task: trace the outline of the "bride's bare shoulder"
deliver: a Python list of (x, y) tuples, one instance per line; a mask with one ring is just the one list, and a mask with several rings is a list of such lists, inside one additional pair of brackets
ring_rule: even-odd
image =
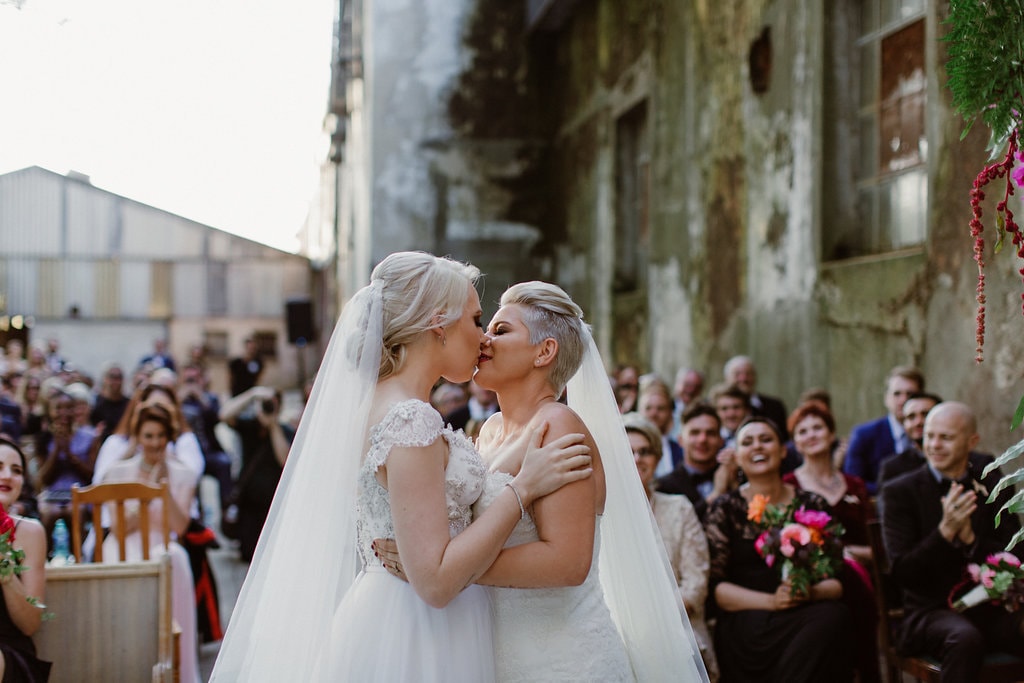
[(581, 418), (568, 406), (559, 402), (550, 402), (541, 407), (536, 414), (535, 421), (540, 422), (547, 422), (549, 426), (548, 434), (558, 436), (568, 433), (587, 433), (587, 430)]

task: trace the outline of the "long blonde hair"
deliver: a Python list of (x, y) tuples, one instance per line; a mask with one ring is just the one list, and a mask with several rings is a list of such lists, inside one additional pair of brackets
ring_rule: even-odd
[(480, 275), (479, 269), (474, 266), (423, 252), (396, 252), (383, 260), (371, 273), (371, 285), (379, 282), (382, 289), (382, 346), (379, 379), (383, 379), (398, 372), (403, 366), (408, 345), (423, 332), (436, 326), (447, 327), (461, 318), (467, 299), (469, 285), (475, 284)]

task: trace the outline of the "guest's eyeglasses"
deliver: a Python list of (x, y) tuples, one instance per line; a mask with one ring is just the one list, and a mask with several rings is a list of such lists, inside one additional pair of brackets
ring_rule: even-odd
[(641, 448), (637, 449), (633, 449), (632, 451), (635, 457), (644, 457), (656, 455), (655, 452), (648, 448)]

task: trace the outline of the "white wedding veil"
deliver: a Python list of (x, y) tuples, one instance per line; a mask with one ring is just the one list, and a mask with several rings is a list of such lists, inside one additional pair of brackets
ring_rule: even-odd
[(708, 675), (677, 591), (675, 576), (641, 482), (606, 371), (589, 331), (584, 335), (587, 346), (581, 366), (567, 385), (567, 402), (588, 427), (600, 452), (606, 480), (606, 503), (601, 522), (600, 578), (611, 613), (625, 644), (636, 679), (644, 683), (667, 681), (709, 681)]
[(331, 626), (336, 607), (359, 570), (356, 549), (356, 481), (368, 418), (381, 362), (382, 284), (379, 280), (361, 289), (344, 308), (326, 351), (244, 583), (229, 622), (211, 678), (216, 683), (302, 681), (317, 680), (317, 668), (331, 639)]

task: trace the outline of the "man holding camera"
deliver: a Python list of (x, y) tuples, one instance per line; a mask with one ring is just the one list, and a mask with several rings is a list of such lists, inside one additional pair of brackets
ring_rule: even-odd
[[(267, 515), (294, 435), (293, 427), (280, 421), (281, 393), (271, 387), (257, 385), (225, 402), (220, 411), (220, 419), (237, 432), (241, 443), (242, 469), (229, 501), (237, 507), (237, 528), (241, 559), (250, 561)], [(224, 518), (230, 523), (232, 511), (229, 505)]]

